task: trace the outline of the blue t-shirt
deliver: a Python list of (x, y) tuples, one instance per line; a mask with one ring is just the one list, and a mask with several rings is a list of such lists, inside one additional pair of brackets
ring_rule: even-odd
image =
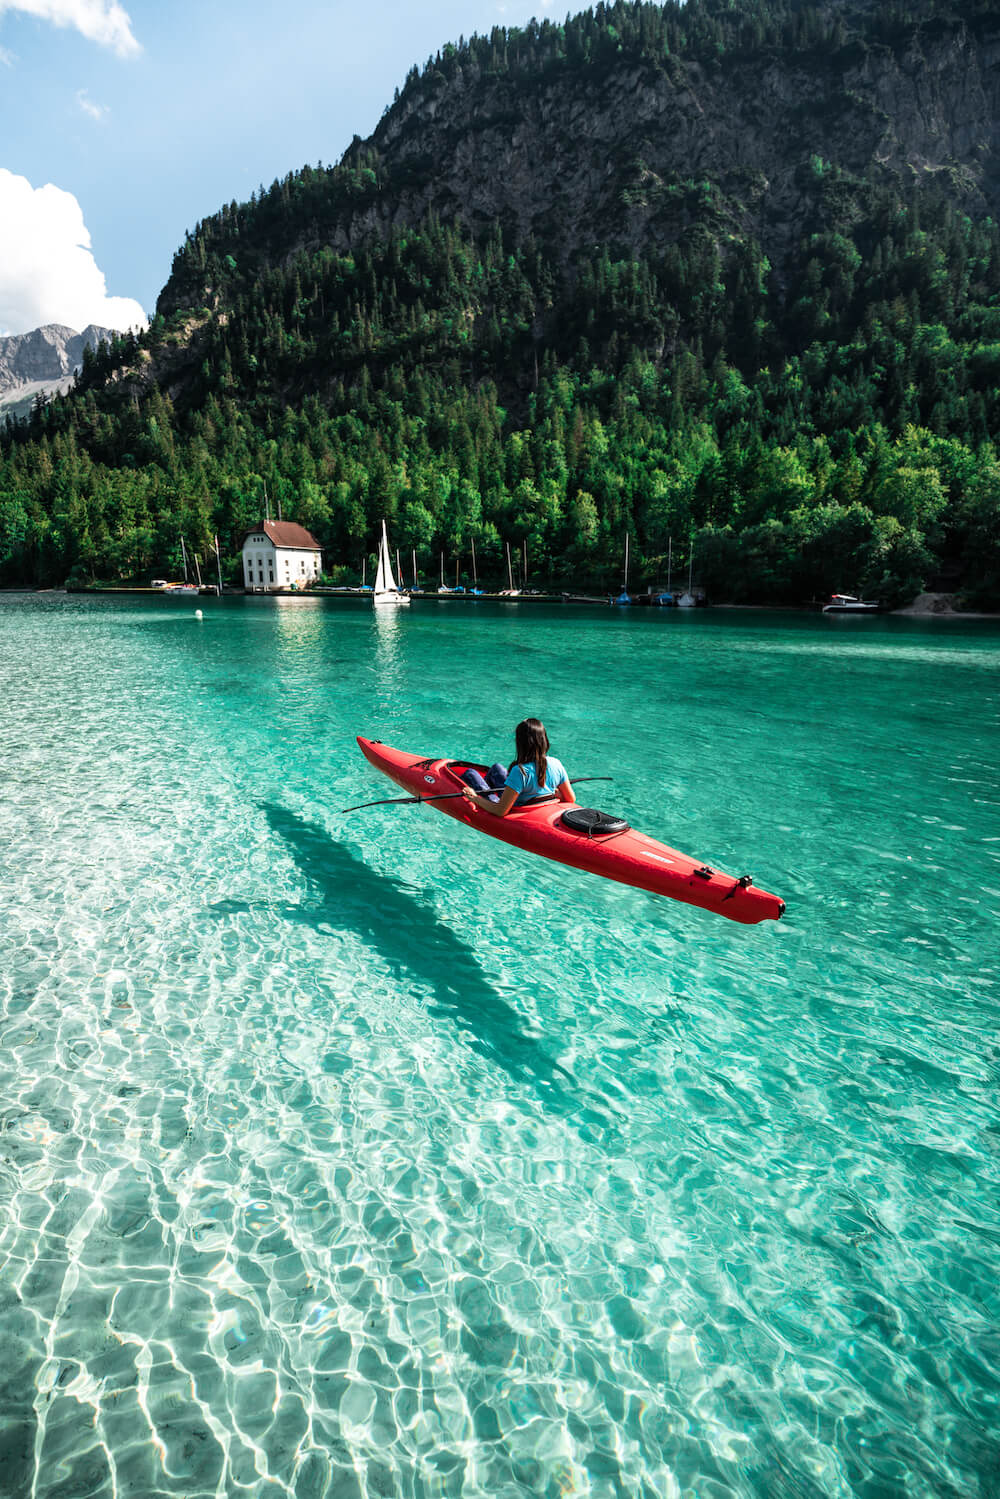
[(519, 805), (545, 795), (553, 794), (557, 787), (568, 780), (567, 774), (562, 764), (556, 757), (548, 755), (546, 773), (543, 786), (539, 785), (536, 767), (533, 761), (525, 764), (516, 763), (512, 766), (505, 782), (505, 788), (512, 788), (518, 793), (514, 805)]

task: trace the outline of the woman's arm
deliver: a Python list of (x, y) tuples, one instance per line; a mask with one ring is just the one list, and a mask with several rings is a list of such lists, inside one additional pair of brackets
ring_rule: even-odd
[(575, 794), (569, 780), (568, 779), (560, 783), (556, 789), (556, 793), (561, 800), (566, 803), (575, 803)]
[(517, 793), (513, 788), (507, 787), (502, 790), (499, 801), (494, 802), (484, 795), (466, 787), (463, 791), (464, 797), (482, 810), (500, 817), (506, 816), (516, 801)]

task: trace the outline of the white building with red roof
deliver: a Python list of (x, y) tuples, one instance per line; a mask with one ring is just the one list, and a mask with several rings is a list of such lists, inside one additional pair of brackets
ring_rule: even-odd
[(318, 542), (304, 527), (289, 521), (261, 520), (244, 538), (242, 548), (244, 583), (248, 589), (272, 589), (304, 585), (318, 578), (322, 570), (321, 550)]

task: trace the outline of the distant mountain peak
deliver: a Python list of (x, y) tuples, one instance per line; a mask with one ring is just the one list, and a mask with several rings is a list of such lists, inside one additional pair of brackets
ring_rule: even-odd
[(52, 323), (22, 334), (0, 337), (0, 406), (7, 408), (33, 398), (40, 389), (66, 389), (81, 366), (84, 348), (97, 346), (103, 340), (110, 341), (115, 335), (115, 330), (91, 324), (81, 333), (65, 325)]

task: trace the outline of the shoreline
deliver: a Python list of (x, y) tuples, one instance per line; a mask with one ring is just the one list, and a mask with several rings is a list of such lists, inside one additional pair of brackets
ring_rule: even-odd
[[(922, 594), (911, 605), (857, 617), (936, 620), (1000, 621), (1000, 611), (956, 610), (950, 603), (951, 595)], [(561, 593), (526, 593), (511, 595), (496, 593), (455, 593), (439, 594), (435, 592), (411, 594), (411, 600), (420, 603), (471, 603), (488, 602), (541, 604), (589, 604), (593, 607), (609, 607), (599, 599), (587, 600), (565, 599)], [(14, 595), (85, 595), (95, 597), (117, 597), (124, 596), (177, 598), (159, 589), (140, 586), (53, 588), (9, 585), (0, 588), (0, 597)], [(272, 589), (261, 593), (235, 588), (223, 592), (222, 598), (335, 598), (368, 602), (368, 596), (350, 588), (324, 588), (305, 590)], [(699, 612), (704, 608), (722, 611), (741, 611), (779, 613), (822, 613), (822, 605), (810, 603), (794, 605), (718, 603), (700, 606)], [(196, 595), (185, 595), (186, 598), (219, 598), (218, 590), (213, 586)]]

